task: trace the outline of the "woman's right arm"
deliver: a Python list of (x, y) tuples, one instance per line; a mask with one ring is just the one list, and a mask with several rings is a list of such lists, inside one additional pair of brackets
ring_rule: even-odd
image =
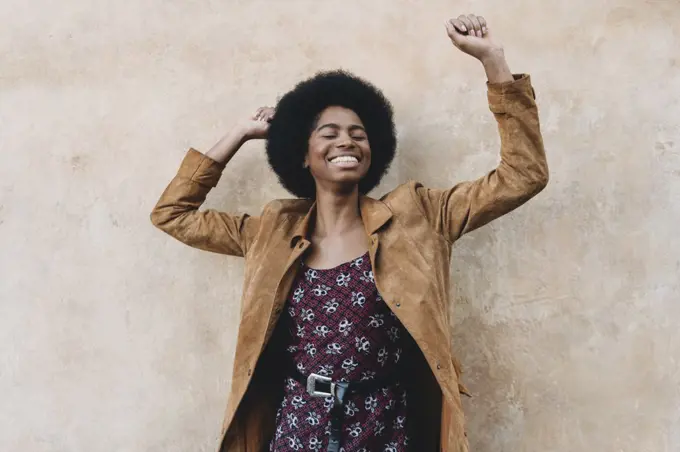
[(171, 236), (190, 246), (207, 251), (236, 256), (245, 256), (259, 227), (260, 217), (252, 217), (246, 214), (234, 215), (210, 209), (198, 211), (211, 189), (217, 185), (225, 166), (245, 142), (251, 139), (261, 139), (266, 137), (269, 122), (273, 114), (273, 109), (261, 108), (253, 116), (236, 127), (209, 150), (205, 155), (193, 149), (188, 151), (177, 173), (165, 190), (151, 213), (151, 220), (154, 225)]

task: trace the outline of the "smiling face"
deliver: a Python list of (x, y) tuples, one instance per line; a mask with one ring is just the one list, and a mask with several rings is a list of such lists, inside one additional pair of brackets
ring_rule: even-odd
[(316, 182), (317, 190), (322, 189), (347, 192), (356, 189), (359, 182), (367, 173), (371, 162), (371, 151), (367, 135), (362, 122), (355, 112), (347, 108), (336, 106), (332, 106), (325, 109), (319, 116), (310, 135), (307, 155), (304, 160)]

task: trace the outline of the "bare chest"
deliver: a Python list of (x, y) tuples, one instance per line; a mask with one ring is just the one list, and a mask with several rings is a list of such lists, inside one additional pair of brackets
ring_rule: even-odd
[(326, 237), (322, 239), (312, 239), (312, 245), (304, 258), (305, 263), (311, 268), (322, 269), (333, 268), (361, 256), (367, 252), (369, 244), (369, 240), (364, 231), (361, 230), (338, 236)]

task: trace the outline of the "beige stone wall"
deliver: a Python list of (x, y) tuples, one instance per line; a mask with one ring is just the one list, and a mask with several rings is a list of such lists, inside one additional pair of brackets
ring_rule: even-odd
[[(456, 287), (454, 345), (466, 368), (465, 380), (475, 397), (465, 402), (473, 452), (534, 451), (673, 452), (680, 450), (680, 128), (680, 2), (676, 0), (462, 1), (354, 0), (90, 1), (2, 0), (0, 44), (0, 395), (0, 450), (6, 452), (162, 452), (213, 451), (217, 443), (232, 361), (242, 274), (241, 260), (194, 251), (154, 230), (147, 215), (190, 144), (204, 151), (238, 118), (275, 99), (297, 81), (321, 69), (345, 67), (377, 83), (394, 102), (401, 152), (377, 195), (412, 177), (439, 188), (483, 173), (496, 165), (498, 138), (485, 102), (484, 74), (479, 64), (457, 52), (446, 39), (443, 21), (465, 11), (485, 15), (504, 46), (514, 72), (531, 72), (538, 96), (552, 179), (546, 191), (524, 208), (459, 241), (451, 270)], [(250, 144), (235, 159), (209, 199), (209, 206), (256, 213), (267, 200), (285, 195), (266, 164), (261, 144)]]

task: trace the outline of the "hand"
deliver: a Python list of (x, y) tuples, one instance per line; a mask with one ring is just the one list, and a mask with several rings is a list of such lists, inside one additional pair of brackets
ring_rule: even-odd
[(448, 36), (456, 47), (462, 51), (474, 57), (484, 63), (486, 59), (496, 57), (503, 58), (503, 50), (502, 46), (494, 42), (492, 38), (485, 19), (481, 16), (470, 14), (468, 15), (461, 15), (456, 19), (451, 19), (445, 23)]
[(261, 107), (250, 117), (239, 123), (226, 135), (211, 148), (206, 154), (210, 158), (220, 163), (225, 164), (229, 162), (245, 142), (251, 139), (266, 139), (269, 128), (269, 123), (275, 114), (275, 109), (270, 107)]
[(275, 109), (271, 107), (261, 107), (249, 118), (238, 125), (238, 127), (245, 140), (256, 139), (266, 139), (270, 121), (274, 117)]

